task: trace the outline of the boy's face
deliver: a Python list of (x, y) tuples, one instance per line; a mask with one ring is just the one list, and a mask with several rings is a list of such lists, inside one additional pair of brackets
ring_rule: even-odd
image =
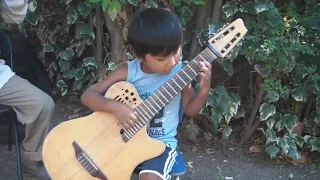
[(147, 54), (142, 62), (143, 70), (147, 72), (145, 73), (154, 73), (165, 74), (169, 74), (174, 66), (180, 61), (181, 57), (181, 52), (180, 48), (175, 52), (174, 52), (167, 56), (152, 56), (151, 54)]

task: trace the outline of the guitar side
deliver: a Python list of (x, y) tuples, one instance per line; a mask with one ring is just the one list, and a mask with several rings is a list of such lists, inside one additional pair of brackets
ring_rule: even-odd
[[(128, 142), (124, 142), (120, 133), (121, 128), (118, 124), (118, 120), (113, 114), (104, 112), (95, 112), (87, 116), (74, 119), (61, 123), (51, 130), (44, 141), (43, 150), (43, 162), (50, 176), (54, 180), (63, 180), (67, 179), (86, 180), (97, 179), (90, 175), (88, 171), (77, 161), (75, 150), (72, 144), (74, 141), (79, 145), (101, 172), (110, 180), (129, 180), (135, 167), (142, 162), (159, 155), (165, 150), (165, 145), (161, 142), (150, 138), (146, 132), (146, 127), (144, 127), (135, 135)], [(127, 82), (119, 82), (111, 86), (104, 97), (115, 99), (134, 108), (142, 102), (142, 101), (133, 85)]]

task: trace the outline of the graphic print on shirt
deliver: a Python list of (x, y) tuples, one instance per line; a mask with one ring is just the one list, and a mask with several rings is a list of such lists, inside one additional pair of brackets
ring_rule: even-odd
[[(147, 132), (149, 136), (155, 138), (160, 137), (165, 135), (165, 129), (163, 127), (163, 123), (164, 117), (163, 119), (164, 112), (164, 108), (162, 108), (157, 115), (155, 115), (151, 121), (149, 123), (147, 127)], [(146, 99), (153, 93), (148, 92), (147, 92), (138, 95), (144, 100)]]

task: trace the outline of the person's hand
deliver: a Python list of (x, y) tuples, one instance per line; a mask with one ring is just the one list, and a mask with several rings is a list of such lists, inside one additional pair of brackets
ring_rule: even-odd
[(211, 72), (212, 68), (211, 64), (206, 61), (202, 62), (199, 62), (200, 68), (201, 66), (200, 71), (200, 90), (209, 91), (211, 83)]
[(125, 129), (130, 129), (128, 128), (134, 127), (134, 126), (138, 121), (138, 114), (132, 108), (125, 104), (121, 103), (119, 103), (117, 109), (117, 110), (114, 114)]

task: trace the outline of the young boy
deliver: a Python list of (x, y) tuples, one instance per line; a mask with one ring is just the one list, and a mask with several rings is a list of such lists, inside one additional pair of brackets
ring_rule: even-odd
[[(149, 8), (137, 14), (133, 19), (128, 30), (128, 41), (131, 45), (137, 58), (120, 66), (111, 73), (108, 77), (86, 90), (81, 98), (83, 104), (95, 111), (104, 111), (113, 113), (125, 128), (129, 128), (134, 126), (138, 122), (137, 115), (132, 108), (124, 104), (114, 100), (105, 98), (104, 95), (110, 86), (119, 81), (127, 81), (133, 84), (136, 88), (141, 98), (145, 99), (159, 88), (182, 68), (182, 63), (180, 55), (180, 48), (182, 40), (182, 28), (177, 16), (168, 10), (161, 8)], [(181, 100), (184, 113), (189, 116), (193, 116), (197, 114), (205, 103), (210, 88), (211, 74), (211, 64), (201, 62), (200, 78), (200, 90), (195, 96), (191, 85), (186, 87), (174, 98), (167, 104), (164, 108), (148, 125), (147, 130), (150, 137), (162, 141), (167, 145), (164, 153), (158, 157), (151, 159), (140, 164), (137, 168), (141, 180), (158, 180), (171, 179), (170, 175), (176, 168), (185, 170), (183, 159), (177, 149), (176, 151), (177, 141), (175, 137), (179, 120), (179, 109)]]

